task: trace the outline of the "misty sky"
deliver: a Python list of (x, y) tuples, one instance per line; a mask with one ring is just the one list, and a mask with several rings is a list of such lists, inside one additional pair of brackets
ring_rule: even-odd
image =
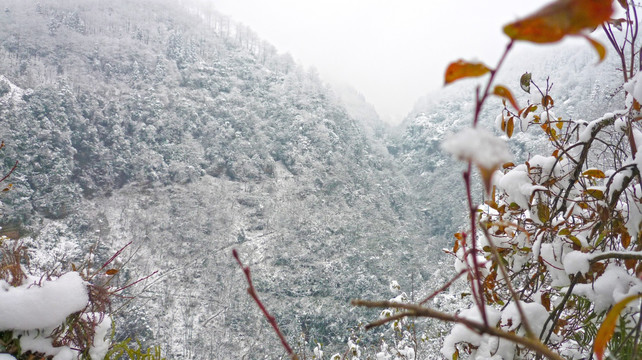
[(416, 0), (212, 0), (217, 10), (254, 29), (260, 37), (275, 45), (280, 52), (288, 52), (306, 67), (315, 67), (325, 81), (349, 83), (372, 103), (383, 118), (394, 123), (399, 122), (410, 110), (419, 97), (442, 86), (444, 70), (449, 62), (462, 58), (470, 60), (481, 60), (493, 65), (508, 41), (501, 31), (502, 25), (532, 12), (548, 2), (543, 0), (464, 0), (452, 1)]

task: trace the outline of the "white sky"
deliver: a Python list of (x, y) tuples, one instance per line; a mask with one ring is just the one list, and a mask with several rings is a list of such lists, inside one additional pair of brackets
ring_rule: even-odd
[(375, 107), (383, 119), (396, 124), (410, 111), (418, 98), (442, 86), (444, 70), (449, 62), (462, 58), (469, 60), (481, 60), (493, 67), (508, 41), (501, 31), (503, 25), (531, 13), (550, 1), (538, 0), (300, 0), (212, 0), (217, 10), (250, 27), (262, 38), (273, 44), (281, 52), (288, 52), (305, 67), (315, 67), (324, 81), (348, 83), (364, 95)]

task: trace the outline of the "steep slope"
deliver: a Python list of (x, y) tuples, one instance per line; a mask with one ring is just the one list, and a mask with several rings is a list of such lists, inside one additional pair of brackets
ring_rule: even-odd
[(412, 279), (420, 284), (432, 276), (430, 269), (436, 244), (429, 242), (429, 228), (419, 205), (409, 194), (409, 185), (374, 130), (367, 130), (362, 121), (355, 121), (316, 76), (302, 70), (247, 29), (214, 12), (198, 11), (186, 2), (160, 1), (34, 1), (10, 0), (0, 22), (0, 79), (2, 127), (0, 137), (6, 141), (5, 166), (18, 159), (21, 165), (12, 179), (15, 187), (3, 199), (2, 224), (20, 228), (30, 241), (61, 249), (70, 241), (80, 250), (73, 254), (93, 251), (97, 265), (130, 240), (134, 250), (124, 262), (117, 282), (125, 284), (159, 269), (159, 274), (125, 293), (138, 296), (120, 314), (118, 336), (160, 341), (172, 359), (214, 359), (270, 357), (278, 346), (267, 325), (245, 293), (245, 284), (229, 252), (236, 247), (253, 270), (256, 286), (294, 343), (298, 341), (335, 343), (337, 351), (362, 314), (347, 305), (350, 297), (380, 297), (394, 278), (410, 289)]

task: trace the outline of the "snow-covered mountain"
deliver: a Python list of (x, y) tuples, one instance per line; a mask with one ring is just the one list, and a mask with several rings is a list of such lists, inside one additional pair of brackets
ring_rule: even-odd
[(79, 255), (93, 250), (97, 264), (131, 240), (135, 251), (123, 260), (119, 281), (127, 282), (159, 270), (159, 274), (130, 291), (137, 296), (120, 314), (117, 336), (160, 342), (170, 358), (230, 358), (230, 354), (256, 356), (278, 346), (245, 290), (242, 275), (230, 254), (236, 247), (253, 271), (257, 288), (293, 342), (333, 343), (338, 352), (365, 313), (348, 306), (350, 297), (377, 297), (388, 292), (388, 283), (395, 278), (407, 288), (418, 287), (433, 275), (430, 268), (438, 255), (436, 244), (430, 242), (431, 229), (395, 159), (388, 151), (382, 125), (358, 98), (350, 101), (351, 116), (337, 96), (313, 74), (297, 66), (288, 55), (281, 55), (247, 29), (214, 12), (205, 12), (174, 1), (76, 1), (52, 2), (8, 1), (0, 26), (3, 41), (0, 50), (2, 83), (14, 100), (3, 102), (0, 112), (4, 125), (0, 134), (6, 144), (5, 165), (17, 160), (21, 163), (11, 180), (15, 186), (3, 199), (2, 225), (18, 229), (34, 243), (47, 242), (52, 250), (76, 242)]
[[(349, 298), (387, 298), (390, 280), (397, 280), (406, 291), (435, 289), (449, 273), (449, 259), (441, 252), (462, 225), (465, 213), (459, 164), (441, 151), (439, 143), (449, 134), (471, 123), (473, 85), (464, 81), (421, 99), (399, 129), (388, 128), (360, 95), (352, 89), (333, 90), (246, 28), (196, 2), (161, 0), (66, 0), (54, 1), (8, 0), (0, 17), (0, 138), (6, 142), (2, 159), (6, 170), (17, 160), (21, 164), (11, 178), (13, 189), (4, 195), (0, 225), (24, 237), (28, 243), (46, 253), (61, 256), (65, 267), (90, 251), (99, 264), (131, 240), (133, 250), (120, 259), (119, 283), (125, 284), (158, 270), (158, 274), (123, 295), (136, 297), (125, 303), (116, 320), (118, 339), (133, 337), (147, 343), (160, 343), (169, 359), (277, 358), (279, 344), (245, 290), (245, 281), (230, 252), (235, 247), (252, 269), (256, 288), (293, 343), (302, 348), (322, 341), (330, 352), (344, 351), (349, 335), (359, 336), (364, 346), (376, 346), (379, 333), (363, 334), (356, 327), (377, 315), (350, 307)], [(561, 72), (553, 91), (561, 116), (589, 118), (598, 113), (618, 90), (592, 67), (596, 57), (589, 50), (540, 54), (516, 52), (499, 81), (517, 89), (519, 75), (529, 70), (539, 82)], [(542, 142), (531, 133), (516, 134), (513, 149), (518, 158), (526, 158), (531, 150), (541, 148)], [(484, 125), (491, 128), (500, 110), (498, 101), (486, 108)], [(34, 260), (34, 265), (51, 266), (50, 258)], [(450, 296), (443, 306), (455, 306), (458, 296)], [(444, 330), (422, 328), (435, 338)]]

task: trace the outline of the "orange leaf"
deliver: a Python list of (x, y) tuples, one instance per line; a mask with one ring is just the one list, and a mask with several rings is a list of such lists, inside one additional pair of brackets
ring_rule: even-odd
[(478, 77), (484, 75), (492, 70), (482, 63), (473, 63), (467, 62), (463, 60), (458, 60), (458, 61), (451, 63), (448, 67), (445, 74), (445, 85), (446, 85), (460, 79), (470, 77)]
[(602, 360), (608, 343), (612, 337), (621, 312), (622, 312), (628, 303), (633, 301), (642, 297), (642, 293), (637, 295), (633, 295), (625, 298), (613, 306), (605, 318), (596, 335), (593, 346), (593, 350), (598, 360)]
[(506, 87), (499, 85), (494, 87), (493, 94), (503, 98), (507, 99), (516, 110), (519, 111), (520, 109), (515, 100), (511, 92)]
[(106, 271), (106, 274), (112, 276), (110, 275), (114, 275), (118, 273), (120, 271), (116, 269), (110, 269)]
[(567, 35), (577, 35), (586, 30), (591, 30), (609, 20), (613, 12), (612, 0), (557, 0), (524, 19), (509, 24), (504, 27), (504, 33), (514, 40), (520, 40), (538, 43), (548, 43), (557, 42)]

